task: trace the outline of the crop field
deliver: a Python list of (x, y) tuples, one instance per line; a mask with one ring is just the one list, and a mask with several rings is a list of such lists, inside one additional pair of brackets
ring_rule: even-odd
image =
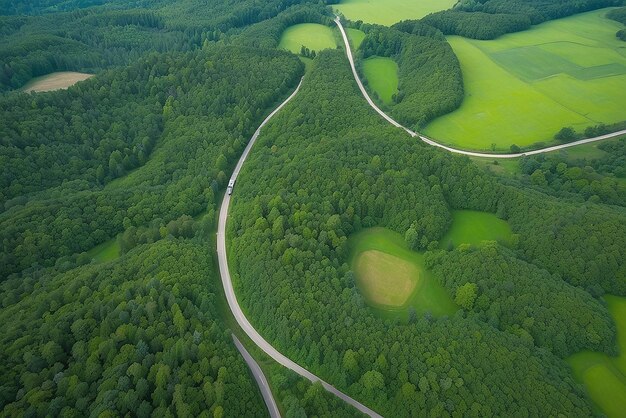
[(446, 248), (451, 243), (455, 246), (463, 244), (478, 245), (485, 240), (498, 241), (506, 244), (510, 242), (512, 235), (511, 230), (507, 222), (490, 213), (477, 211), (465, 210), (458, 210), (452, 212), (453, 222), (451, 227), (441, 241), (442, 248)]
[(331, 28), (320, 24), (308, 23), (304, 23), (291, 26), (284, 31), (279, 44), (279, 48), (285, 49), (297, 54), (301, 53), (301, 47), (304, 46), (314, 51), (318, 52), (324, 49), (331, 48), (335, 48), (337, 44)]
[(605, 296), (607, 303), (617, 327), (618, 345), (620, 353), (618, 357), (610, 357), (602, 353), (587, 351), (581, 352), (567, 358), (577, 380), (584, 383), (589, 395), (604, 414), (610, 418), (623, 416), (623, 413), (626, 409), (626, 298), (613, 296)]
[(398, 92), (398, 65), (393, 59), (385, 57), (372, 57), (363, 61), (363, 69), (364, 75), (368, 82), (370, 88), (376, 93), (383, 103), (388, 104), (392, 103), (392, 96)]
[(402, 20), (411, 19), (418, 19), (423, 17), (430, 13), (451, 8), (457, 2), (454, 0), (343, 0), (333, 7), (347, 18), (354, 21), (359, 20), (369, 23), (375, 23), (383, 25), (391, 25)]
[(87, 79), (93, 76), (92, 74), (88, 74), (76, 72), (56, 72), (43, 76), (34, 78), (22, 87), (21, 91), (26, 92), (42, 92), (51, 91), (68, 88), (76, 83)]
[(119, 257), (120, 253), (120, 247), (117, 239), (112, 239), (95, 247), (89, 251), (87, 253), (89, 257), (99, 263), (113, 260)]
[(511, 145), (527, 146), (537, 142), (553, 142), (553, 135), (565, 126), (571, 126), (580, 131), (589, 126), (626, 120), (626, 101), (623, 94), (626, 89), (626, 47), (614, 36), (621, 24), (605, 18), (607, 8), (541, 24), (523, 32), (506, 35), (496, 40), (480, 41), (457, 37), (449, 37), (449, 41), (460, 61), (465, 85), (465, 98), (460, 108), (435, 120), (425, 128), (425, 133), (445, 143), (464, 148), (487, 150), (508, 150)]
[(352, 28), (346, 28), (346, 33), (350, 41), (353, 52), (359, 48), (366, 35), (364, 32), (358, 29)]
[(393, 318), (406, 318), (410, 307), (414, 308), (418, 314), (429, 312), (435, 316), (452, 315), (458, 309), (445, 289), (433, 278), (424, 266), (423, 255), (410, 250), (400, 234), (383, 228), (372, 228), (361, 231), (350, 238), (351, 256), (350, 264), (355, 273), (358, 287), (370, 305), (384, 317)]

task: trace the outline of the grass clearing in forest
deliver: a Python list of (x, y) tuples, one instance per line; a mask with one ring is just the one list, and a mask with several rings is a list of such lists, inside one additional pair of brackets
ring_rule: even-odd
[(353, 52), (357, 50), (360, 46), (366, 35), (364, 32), (358, 29), (352, 28), (346, 28), (346, 33), (351, 45)]
[(93, 248), (86, 253), (92, 259), (99, 263), (111, 261), (117, 259), (120, 255), (120, 248), (118, 240), (114, 238), (99, 245)]
[(485, 241), (497, 241), (506, 244), (510, 243), (512, 238), (512, 233), (510, 227), (507, 222), (490, 213), (470, 210), (456, 210), (452, 212), (453, 222), (451, 227), (441, 241), (441, 247), (446, 248), (451, 245), (455, 247), (463, 244), (478, 245)]
[(333, 7), (351, 21), (361, 20), (368, 23), (374, 23), (389, 26), (402, 20), (413, 19), (418, 19), (434, 12), (451, 8), (456, 2), (456, 0), (343, 0), (338, 4)]
[(458, 309), (445, 289), (433, 278), (424, 266), (423, 255), (409, 249), (403, 237), (399, 234), (384, 228), (369, 228), (359, 232), (350, 238), (351, 257), (350, 263), (356, 277), (356, 285), (376, 312), (387, 318), (407, 318), (409, 309), (413, 308), (419, 315), (428, 312), (435, 316), (452, 315)]
[(93, 76), (92, 74), (81, 73), (77, 72), (56, 72), (44, 76), (38, 77), (32, 79), (19, 90), (25, 92), (44, 92), (65, 89), (77, 83), (77, 82), (85, 80)]
[(601, 123), (614, 123), (626, 119), (626, 102), (622, 93), (626, 90), (626, 55), (623, 43), (614, 36), (621, 25), (605, 17), (607, 8), (541, 24), (526, 31), (506, 35), (494, 40), (482, 41), (450, 36), (449, 41), (460, 61), (465, 85), (465, 98), (460, 108), (431, 122), (423, 132), (442, 142), (464, 148), (487, 150), (509, 150), (511, 145), (528, 146), (538, 142), (552, 143), (555, 133), (565, 126), (573, 126), (577, 131)]
[(622, 417), (626, 407), (626, 298), (607, 295), (605, 299), (617, 328), (617, 338), (619, 353), (618, 357), (611, 357), (599, 352), (585, 351), (570, 356), (567, 360), (573, 371), (575, 378), (584, 385), (590, 397), (604, 414), (609, 418)]
[(279, 48), (287, 50), (300, 55), (302, 45), (317, 53), (323, 49), (336, 48), (337, 44), (331, 28), (320, 24), (310, 23), (303, 23), (294, 25), (286, 29), (283, 33), (279, 44)]
[(376, 93), (383, 103), (388, 104), (392, 104), (392, 96), (398, 92), (398, 65), (393, 59), (386, 57), (369, 57), (362, 62), (364, 75), (370, 88)]

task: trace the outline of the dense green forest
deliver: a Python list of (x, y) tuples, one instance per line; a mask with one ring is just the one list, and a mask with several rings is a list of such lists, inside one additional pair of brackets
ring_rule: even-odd
[[(342, 53), (329, 51), (319, 54), (296, 100), (270, 123), (242, 171), (229, 225), (232, 270), (238, 272), (239, 294), (256, 327), (283, 352), (386, 416), (412, 416), (426, 410), (435, 415), (453, 414), (474, 416), (505, 415), (518, 410), (530, 415), (592, 415), (590, 404), (572, 377), (562, 356), (576, 349), (592, 347), (613, 354), (614, 327), (605, 306), (576, 285), (600, 295), (604, 290), (625, 295), (624, 274), (625, 215), (622, 210), (590, 204), (581, 205), (501, 183), (478, 169), (466, 158), (454, 156), (413, 141), (384, 123), (361, 100)], [(404, 234), (410, 228), (416, 232), (415, 248), (434, 250), (450, 224), (452, 208), (492, 211), (508, 221), (519, 239), (513, 251), (491, 246), (471, 256), (483, 264), (485, 257), (501, 257), (502, 262), (477, 274), (460, 271), (447, 279), (450, 287), (473, 279), (478, 285), (476, 303), (451, 318), (414, 317), (408, 324), (381, 320), (366, 306), (347, 263), (347, 236), (363, 227), (383, 226)], [(434, 267), (445, 273), (463, 252), (429, 256)], [(538, 298), (525, 310), (523, 304), (537, 292), (535, 280), (544, 280), (543, 289), (563, 293), (561, 298)], [(581, 311), (580, 317), (565, 325), (572, 304)], [(494, 285), (493, 292), (482, 289)]]
[[(38, 178), (50, 177), (49, 183), (60, 185), (29, 195), (22, 195), (6, 202), (0, 215), (2, 252), (1, 275), (4, 276), (34, 265), (53, 265), (60, 257), (72, 257), (130, 228), (155, 223), (159, 226), (182, 215), (195, 215), (215, 208), (215, 195), (226, 184), (226, 172), (245, 145), (249, 137), (271, 107), (297, 84), (303, 70), (300, 60), (286, 52), (221, 47), (174, 55), (152, 55), (121, 71), (116, 71), (63, 92), (0, 97), (11, 106), (0, 105), (3, 120), (16, 127), (5, 140), (1, 151), (6, 166), (15, 168), (4, 177), (5, 199), (23, 190), (38, 190)], [(148, 97), (143, 113), (157, 108), (157, 113), (144, 117), (132, 114), (108, 125), (108, 129), (95, 130), (102, 142), (91, 141), (92, 120), (106, 127), (111, 115), (94, 112), (91, 118), (80, 105), (85, 100), (96, 107), (100, 102), (104, 109), (116, 107), (117, 99), (131, 95), (140, 102), (142, 96)], [(151, 156), (140, 168), (112, 183), (106, 181), (122, 175), (141, 163), (134, 153), (141, 151), (146, 132), (160, 133), (157, 123), (162, 120), (163, 132), (156, 140)], [(79, 138), (64, 137), (66, 143), (49, 143), (43, 133), (49, 129), (47, 120), (52, 116), (62, 118), (57, 122), (61, 132), (80, 132)], [(70, 170), (57, 163), (49, 149), (67, 151)], [(134, 128), (128, 131), (121, 129), (125, 122)], [(81, 146), (69, 151), (74, 141)], [(71, 159), (83, 161), (73, 167)], [(28, 166), (19, 161), (32, 161)], [(12, 112), (13, 107), (24, 111)]]
[(405, 125), (419, 130), (434, 118), (455, 110), (463, 101), (463, 81), (458, 59), (440, 31), (419, 21), (402, 21), (390, 28), (368, 25), (361, 25), (361, 29), (365, 30), (367, 34), (358, 51), (358, 66), (360, 70), (360, 60), (373, 56), (390, 57), (398, 63), (399, 92), (393, 97), (393, 103), (389, 109), (392, 116)]
[(613, 6), (622, 6), (622, 0), (582, 0), (577, 2), (554, 0), (527, 0), (523, 1), (515, 0), (461, 0), (452, 9), (434, 13), (424, 17), (422, 21), (439, 29), (446, 35), (457, 35), (477, 39), (493, 39), (507, 33), (515, 32), (524, 30), (535, 24), (572, 15), (578, 13)]

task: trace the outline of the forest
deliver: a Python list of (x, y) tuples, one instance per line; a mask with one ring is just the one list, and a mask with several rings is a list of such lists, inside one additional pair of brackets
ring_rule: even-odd
[(494, 39), (504, 34), (524, 30), (534, 25), (550, 20), (561, 18), (575, 14), (612, 6), (622, 6), (622, 0), (584, 0), (575, 2), (554, 0), (531, 0), (522, 2), (517, 0), (488, 0), (484, 1), (470, 0), (461, 0), (451, 9), (431, 14), (422, 19), (422, 21), (439, 29), (446, 35), (457, 35), (477, 39)]
[(458, 59), (440, 31), (419, 21), (402, 21), (390, 28), (373, 25), (360, 25), (367, 34), (357, 52), (357, 68), (361, 71), (362, 60), (374, 56), (390, 57), (398, 63), (399, 92), (393, 97), (393, 104), (389, 105), (391, 115), (404, 125), (419, 130), (434, 118), (455, 110), (463, 101), (463, 81)]
[[(533, 415), (592, 415), (589, 401), (571, 376), (563, 357), (576, 349), (591, 348), (614, 354), (615, 329), (605, 305), (593, 297), (608, 292), (625, 295), (624, 270), (625, 217), (621, 209), (590, 203), (584, 205), (509, 185), (481, 171), (466, 158), (453, 156), (416, 142), (380, 121), (361, 99), (340, 52), (328, 51), (319, 54), (295, 102), (271, 122), (241, 173), (229, 226), (230, 246), (234, 254), (231, 269), (237, 271), (241, 298), (255, 325), (277, 347), (382, 414), (392, 416), (412, 416), (426, 410), (437, 415), (455, 414), (472, 416), (505, 415), (513, 410)], [(382, 226), (403, 234), (410, 228), (417, 232), (416, 248), (426, 250), (434, 271), (447, 278), (442, 283), (451, 290), (475, 279), (477, 300), (451, 318), (416, 317), (410, 323), (390, 322), (373, 315), (359, 292), (347, 262), (347, 236), (369, 226)], [(510, 251), (495, 244), (466, 255), (461, 248), (448, 253), (438, 251), (438, 241), (450, 225), (450, 209), (469, 209), (489, 211), (508, 221), (519, 240)], [(535, 298), (538, 279), (545, 292), (562, 292), (562, 298)], [(572, 304), (581, 311), (578, 319), (568, 318)], [(502, 262), (483, 266), (492, 257)], [(466, 256), (467, 268), (457, 266)]]

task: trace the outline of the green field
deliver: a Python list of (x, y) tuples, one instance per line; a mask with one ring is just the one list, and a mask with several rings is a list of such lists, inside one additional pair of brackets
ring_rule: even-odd
[(507, 35), (493, 41), (481, 41), (449, 36), (449, 41), (460, 61), (465, 85), (465, 99), (459, 109), (434, 121), (425, 128), (426, 134), (443, 142), (464, 148), (487, 150), (492, 149), (508, 150), (511, 145), (527, 146), (537, 142), (551, 142), (554, 134), (564, 126), (571, 126), (580, 131), (586, 127), (600, 123), (613, 123), (626, 119), (626, 104), (623, 93), (626, 89), (626, 50), (614, 34), (622, 25), (604, 17), (608, 9), (604, 9), (538, 25), (526, 31)]
[(505, 244), (510, 243), (512, 236), (511, 230), (507, 222), (490, 213), (477, 211), (465, 210), (457, 210), (452, 212), (453, 222), (450, 229), (441, 240), (441, 248), (447, 248), (451, 242), (455, 247), (462, 244), (478, 245), (484, 241), (497, 241)]
[(452, 315), (458, 309), (447, 292), (430, 274), (424, 267), (423, 255), (409, 249), (403, 237), (398, 233), (382, 228), (368, 228), (350, 237), (350, 265), (355, 273), (358, 287), (370, 305), (383, 317), (406, 319), (411, 306), (419, 315), (429, 312), (434, 316)]
[(577, 380), (584, 384), (590, 397), (608, 418), (623, 417), (626, 409), (626, 297), (605, 296), (607, 303), (617, 327), (618, 345), (620, 354), (616, 357), (610, 357), (602, 353), (584, 351), (569, 357), (567, 361), (570, 365)]
[(392, 103), (392, 96), (398, 92), (398, 65), (393, 59), (385, 57), (372, 57), (363, 61), (363, 72), (370, 88), (376, 93), (383, 103), (388, 104)]
[(360, 46), (366, 35), (363, 31), (357, 29), (351, 28), (346, 28), (346, 33), (350, 42), (353, 52), (357, 50)]
[(383, 25), (391, 25), (402, 20), (413, 19), (418, 19), (423, 17), (430, 13), (451, 8), (456, 2), (456, 0), (342, 0), (340, 4), (334, 5), (335, 9), (341, 13), (347, 18), (354, 21), (361, 20), (368, 23), (375, 23)]
[(120, 247), (117, 239), (112, 239), (93, 248), (86, 253), (92, 259), (99, 263), (114, 260), (120, 256)]
[(291, 26), (284, 31), (279, 44), (279, 48), (287, 50), (297, 54), (301, 53), (301, 47), (304, 46), (314, 51), (318, 52), (324, 49), (331, 48), (335, 48), (337, 44), (331, 28), (320, 24), (308, 23), (304, 23)]

